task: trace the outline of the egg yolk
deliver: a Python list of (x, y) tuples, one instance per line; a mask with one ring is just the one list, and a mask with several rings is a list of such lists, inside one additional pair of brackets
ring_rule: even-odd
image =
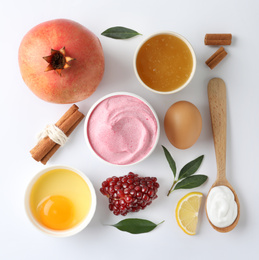
[(39, 213), (42, 224), (49, 228), (56, 230), (63, 230), (71, 228), (73, 226), (74, 214), (74, 207), (72, 202), (67, 198), (63, 196), (57, 195), (53, 195), (44, 200), (39, 207)]

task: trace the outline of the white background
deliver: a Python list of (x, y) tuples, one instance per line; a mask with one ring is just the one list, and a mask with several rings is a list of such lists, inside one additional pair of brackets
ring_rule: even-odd
[[(206, 0), (156, 1), (86, 0), (38, 1), (1, 1), (0, 29), (1, 45), (0, 66), (1, 84), (0, 105), (1, 117), (0, 140), (1, 153), (0, 190), (0, 260), (29, 259), (112, 259), (117, 258), (126, 259), (209, 259), (255, 259), (258, 254), (258, 221), (259, 217), (258, 200), (258, 149), (259, 145), (258, 100), (259, 91), (258, 80), (258, 46), (259, 2), (255, 0), (224, 0), (210, 1)], [(56, 18), (67, 18), (79, 22), (95, 33), (100, 39), (104, 50), (106, 67), (103, 79), (95, 93), (88, 99), (76, 104), (85, 115), (93, 103), (102, 96), (117, 91), (128, 91), (141, 96), (151, 103), (158, 115), (161, 125), (161, 136), (157, 147), (152, 155), (141, 163), (131, 167), (122, 167), (108, 166), (92, 156), (85, 143), (83, 135), (83, 123), (73, 132), (68, 143), (53, 156), (47, 165), (66, 164), (75, 167), (84, 172), (91, 180), (96, 188), (97, 198), (97, 207), (95, 215), (89, 226), (80, 233), (70, 238), (54, 238), (43, 234), (34, 228), (25, 215), (24, 206), (24, 193), (29, 180), (44, 166), (32, 159), (29, 152), (36, 143), (35, 135), (47, 124), (56, 122), (70, 106), (44, 102), (31, 93), (22, 80), (18, 65), (18, 50), (20, 42), (27, 31), (39, 23)], [(134, 74), (132, 63), (134, 52), (139, 43), (150, 34), (162, 30), (172, 30), (185, 36), (192, 44), (197, 56), (197, 68), (195, 76), (189, 86), (177, 94), (164, 96), (152, 93), (142, 87), (138, 82)], [(216, 166), (207, 95), (207, 82), (214, 77), (221, 77), (227, 84), (227, 177), (239, 196), (241, 207), (241, 215), (239, 223), (235, 229), (229, 233), (224, 234), (216, 232), (207, 221), (204, 206), (205, 197), (216, 177)], [(144, 176), (156, 176), (160, 184), (157, 200), (142, 212), (130, 214), (126, 217), (136, 217), (148, 219), (156, 223), (166, 220), (158, 228), (147, 234), (133, 235), (118, 230), (107, 225), (120, 221), (123, 217), (113, 215), (108, 209), (107, 199), (99, 193), (99, 189), (102, 181), (110, 176), (127, 174), (130, 170)], [(163, 154), (161, 145), (166, 146), (175, 159), (178, 170), (188, 162), (202, 154), (205, 158), (198, 172), (209, 176), (208, 181), (202, 186), (194, 190), (205, 194), (200, 213), (198, 230), (196, 236), (188, 236), (178, 227), (174, 215), (175, 208), (179, 199), (190, 191), (186, 190), (175, 191), (170, 197), (165, 197), (172, 181), (172, 174)], [(196, 105), (202, 114), (203, 126), (200, 138), (194, 146), (186, 150), (179, 150), (173, 147), (166, 138), (163, 127), (163, 118), (170, 105), (179, 100), (187, 100)], [(204, 46), (204, 37), (206, 33), (233, 33), (233, 44), (225, 47), (228, 56), (212, 71), (205, 65), (205, 60), (215, 52), (217, 47)], [(100, 36), (105, 29), (118, 25), (128, 27), (136, 30), (144, 35), (127, 40), (116, 40)]]

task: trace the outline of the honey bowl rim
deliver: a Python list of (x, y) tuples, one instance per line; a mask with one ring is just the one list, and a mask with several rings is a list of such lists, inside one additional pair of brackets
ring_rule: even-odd
[[(53, 166), (48, 166), (42, 169), (36, 173), (27, 186), (25, 193), (24, 201), (25, 211), (28, 218), (35, 228), (36, 228), (45, 234), (55, 237), (68, 237), (76, 234), (83, 230), (91, 221), (95, 213), (96, 209), (97, 201), (95, 189), (92, 183), (88, 177), (81, 171), (73, 167), (66, 165), (51, 165)], [(89, 211), (81, 222), (71, 228), (63, 230), (55, 230), (47, 227), (40, 223), (33, 214), (31, 210), (30, 202), (31, 192), (34, 185), (40, 177), (46, 173), (56, 169), (64, 169), (69, 170), (73, 172), (82, 178), (89, 188), (91, 196), (91, 205)]]
[[(193, 78), (196, 71), (197, 61), (195, 52), (192, 46), (188, 40), (182, 35), (176, 32), (172, 31), (159, 31), (148, 36), (143, 40), (140, 42), (135, 51), (133, 59), (133, 66), (134, 72), (138, 80), (141, 84), (143, 86), (147, 89), (154, 93), (166, 95), (169, 94), (173, 94), (178, 92), (182, 90), (190, 83)], [(192, 55), (193, 61), (193, 65), (191, 73), (188, 79), (179, 87), (173, 90), (169, 91), (160, 91), (153, 89), (143, 82), (143, 81), (139, 75), (136, 64), (137, 59), (139, 51), (144, 44), (150, 39), (154, 37), (163, 34), (172, 35), (177, 37), (180, 39), (186, 44), (190, 51)]]
[[(121, 92), (113, 92), (109, 94), (105, 95), (96, 101), (90, 108), (86, 116), (84, 124), (84, 135), (86, 142), (86, 143), (92, 154), (96, 157), (101, 161), (109, 165), (116, 166), (124, 167), (125, 166), (131, 166), (140, 163), (151, 155), (155, 149), (158, 143), (160, 135), (160, 126), (159, 119), (156, 112), (149, 102), (145, 100), (145, 99), (138, 95), (130, 92), (125, 92), (119, 91)], [(88, 137), (88, 123), (93, 111), (100, 103), (108, 98), (115, 96), (120, 96), (118, 95), (122, 95), (134, 97), (138, 99), (148, 106), (155, 118), (156, 119), (157, 127), (156, 139), (154, 144), (152, 148), (144, 157), (137, 161), (132, 163), (124, 164), (117, 164), (107, 161), (97, 154), (91, 145), (90, 141)]]

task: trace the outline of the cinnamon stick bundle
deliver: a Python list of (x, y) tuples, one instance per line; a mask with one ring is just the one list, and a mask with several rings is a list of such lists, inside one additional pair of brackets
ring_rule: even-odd
[(205, 45), (231, 45), (232, 38), (232, 34), (206, 34), (204, 40)]
[(218, 65), (225, 57), (227, 54), (227, 53), (224, 48), (225, 47), (220, 47), (209, 59), (205, 62), (210, 69), (212, 69)]
[[(57, 121), (55, 125), (61, 130), (62, 130), (64, 134), (68, 137), (82, 120), (84, 118), (84, 114), (83, 114), (77, 110), (80, 109), (74, 103), (67, 112)], [(51, 140), (49, 136), (46, 136), (37, 143), (37, 144), (30, 152), (32, 156), (36, 161), (40, 161), (41, 163), (45, 165), (49, 159), (53, 156), (55, 152), (59, 149), (60, 145)]]

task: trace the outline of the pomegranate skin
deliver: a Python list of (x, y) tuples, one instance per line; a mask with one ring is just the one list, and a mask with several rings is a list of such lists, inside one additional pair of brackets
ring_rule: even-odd
[[(40, 24), (31, 29), (23, 38), (19, 48), (18, 58), (21, 75), (25, 83), (35, 95), (44, 100), (49, 102), (62, 104), (75, 103), (84, 100), (93, 94), (102, 79), (104, 71), (104, 56), (102, 47), (98, 37), (89, 30), (80, 24), (71, 20), (63, 19), (57, 19), (55, 20), (47, 21)], [(45, 72), (48, 63), (42, 58), (51, 54), (51, 49), (59, 50), (65, 46), (66, 55), (76, 59), (69, 62), (70, 68), (63, 69), (60, 76), (55, 70)]]

